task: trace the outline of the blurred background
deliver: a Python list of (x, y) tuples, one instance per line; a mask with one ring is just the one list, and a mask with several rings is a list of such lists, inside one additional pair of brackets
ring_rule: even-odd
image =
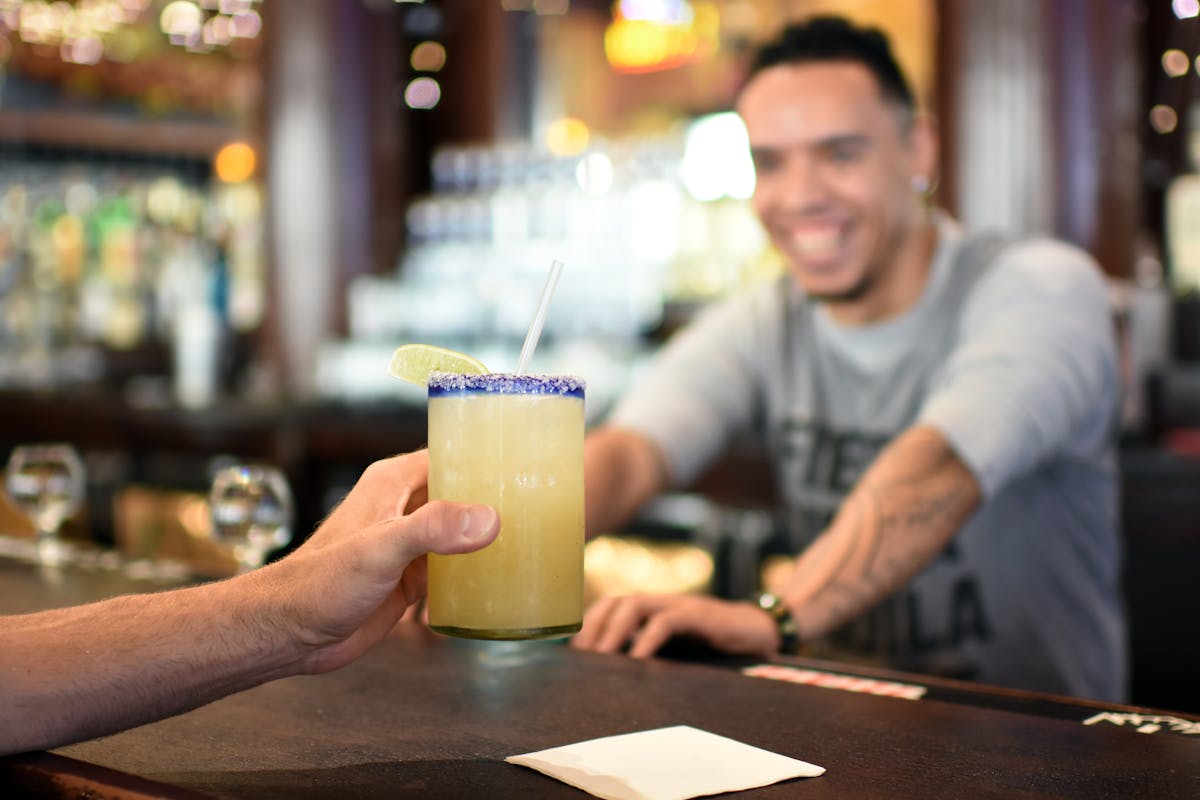
[[(295, 490), (301, 539), (370, 461), (424, 442), (424, 397), (385, 374), (396, 345), (419, 340), (471, 352), (496, 370), (512, 369), (552, 258), (567, 262), (533, 368), (582, 374), (588, 381), (588, 419), (597, 420), (654, 348), (702, 305), (781, 269), (747, 205), (754, 181), (732, 104), (750, 50), (789, 20), (828, 11), (887, 30), (925, 108), (937, 117), (943, 147), (935, 200), (972, 227), (1056, 235), (1089, 249), (1109, 276), (1126, 377), (1122, 471), (1140, 702), (1183, 707), (1177, 679), (1198, 654), (1185, 626), (1199, 608), (1189, 586), (1200, 563), (1200, 12), (1195, 0), (266, 0), (0, 0), (0, 444), (65, 439), (83, 450), (90, 478), (82, 535), (102, 541), (190, 535), (186, 503), (225, 458), (258, 459), (281, 465)], [(659, 504), (635, 533), (659, 540), (687, 539), (712, 557), (707, 573), (686, 556), (686, 578), (669, 571), (673, 550), (647, 567), (650, 581), (742, 597), (755, 579), (770, 500), (759, 455), (748, 451), (716, 466), (691, 493)], [(605, 564), (642, 557), (614, 546)]]

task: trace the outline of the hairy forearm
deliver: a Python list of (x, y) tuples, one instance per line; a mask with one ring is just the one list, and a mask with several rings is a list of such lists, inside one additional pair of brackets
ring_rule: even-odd
[(219, 697), (294, 672), (297, 656), (292, 643), (270, 626), (272, 598), (253, 580), (240, 579), (161, 594), (119, 597), (101, 603), (10, 618), (0, 618), (0, 754), (46, 748), (97, 736), (200, 706)]
[(793, 611), (802, 639), (824, 635), (863, 613), (904, 586), (944, 548), (981, 501), (977, 481), (937, 431), (919, 426), (904, 433), (882, 452), (843, 505), (827, 530), (800, 556), (782, 597)]

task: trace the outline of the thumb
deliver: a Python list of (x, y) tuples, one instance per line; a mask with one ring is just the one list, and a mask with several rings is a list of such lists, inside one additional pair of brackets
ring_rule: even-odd
[(428, 552), (450, 554), (470, 552), (481, 548), (492, 542), (500, 530), (499, 514), (491, 506), (480, 504), (469, 504), (447, 501), (432, 501), (400, 519), (406, 524), (403, 536), (413, 558)]

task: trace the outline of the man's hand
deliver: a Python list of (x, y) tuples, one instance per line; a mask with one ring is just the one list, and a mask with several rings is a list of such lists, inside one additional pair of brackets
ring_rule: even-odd
[(439, 501), (426, 503), (427, 455), (424, 451), (377, 462), (368, 467), (349, 494), (302, 547), (286, 558), (259, 571), (257, 575), (269, 590), (289, 593), (284, 623), (307, 651), (300, 655), (303, 672), (324, 672), (353, 661), (385, 635), (410, 606), (425, 595), (425, 552), (448, 554), (473, 551), (490, 543), (500, 530), (499, 516), (492, 507)]
[(628, 643), (630, 657), (647, 658), (653, 655), (673, 636), (692, 636), (725, 653), (767, 658), (778, 649), (779, 639), (775, 624), (767, 613), (751, 603), (735, 603), (710, 597), (686, 595), (634, 595), (622, 597), (606, 597), (596, 602), (585, 615), (581, 631), (571, 642), (578, 649), (609, 653), (618, 652)]

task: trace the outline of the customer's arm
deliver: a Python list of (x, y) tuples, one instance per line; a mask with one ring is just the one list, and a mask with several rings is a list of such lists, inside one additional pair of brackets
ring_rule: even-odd
[(85, 606), (0, 619), (0, 754), (45, 748), (100, 735), (191, 709), (223, 696), (283, 676), (332, 670), (354, 660), (385, 635), (408, 606), (425, 592), (422, 556), (427, 552), (456, 553), (474, 550), (489, 543), (499, 531), (499, 518), (491, 507), (434, 502), (405, 513), (424, 500), (428, 461), (422, 452), (371, 464), (344, 501), (303, 546), (277, 563), (226, 581), (157, 594), (125, 596)]

